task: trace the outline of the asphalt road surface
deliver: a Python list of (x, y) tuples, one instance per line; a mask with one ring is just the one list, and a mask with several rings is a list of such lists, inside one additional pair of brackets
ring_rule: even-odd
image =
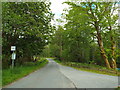
[(47, 59), (49, 60), (49, 62), (46, 66), (41, 69), (38, 70), (23, 78), (11, 84), (6, 86), (5, 88), (116, 88), (118, 85), (118, 77), (116, 76), (112, 76), (99, 74), (93, 73), (82, 71), (77, 70), (70, 67), (60, 65), (51, 59)]

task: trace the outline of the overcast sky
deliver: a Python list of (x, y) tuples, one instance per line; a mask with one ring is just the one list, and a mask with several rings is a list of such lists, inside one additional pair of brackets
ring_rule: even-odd
[[(68, 5), (66, 4), (61, 4), (67, 0), (50, 0), (52, 4), (51, 5), (51, 9), (54, 14), (55, 14), (54, 18), (57, 19), (59, 19), (60, 18), (62, 13), (63, 13), (63, 9), (66, 8), (68, 8)], [(52, 21), (52, 24), (56, 24), (54, 23), (58, 24), (54, 21)]]

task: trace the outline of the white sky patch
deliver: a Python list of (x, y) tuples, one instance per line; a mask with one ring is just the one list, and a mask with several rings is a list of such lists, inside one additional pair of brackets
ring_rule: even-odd
[(53, 24), (57, 24), (58, 26), (58, 23), (54, 20), (58, 19), (62, 18), (61, 17), (62, 12), (63, 14), (63, 9), (70, 7), (66, 4), (61, 4), (67, 0), (50, 0), (51, 4), (52, 2), (50, 9), (51, 7), (52, 12), (55, 14), (54, 19), (51, 23)]

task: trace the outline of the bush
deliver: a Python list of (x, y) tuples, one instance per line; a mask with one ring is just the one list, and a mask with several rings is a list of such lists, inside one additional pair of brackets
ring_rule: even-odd
[(3, 53), (2, 58), (2, 68), (5, 69), (9, 68), (11, 64), (11, 57), (8, 55), (4, 55)]
[(26, 62), (22, 65), (25, 66), (32, 66), (36, 64), (33, 62)]

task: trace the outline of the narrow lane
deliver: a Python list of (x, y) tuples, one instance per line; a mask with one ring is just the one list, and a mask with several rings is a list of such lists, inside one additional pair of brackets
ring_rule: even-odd
[(112, 76), (100, 74), (93, 73), (89, 72), (81, 71), (71, 68), (72, 67), (63, 66), (57, 63), (51, 59), (47, 59), (49, 60), (49, 62), (46, 66), (41, 69), (40, 69), (25, 77), (7, 86), (6, 88), (116, 88), (118, 85), (118, 77), (116, 76)]
[(49, 61), (49, 63), (44, 67), (43, 68), (38, 70), (27, 76), (11, 84), (4, 88), (75, 88), (74, 84), (60, 72), (59, 65), (55, 62), (50, 59), (48, 59)]

